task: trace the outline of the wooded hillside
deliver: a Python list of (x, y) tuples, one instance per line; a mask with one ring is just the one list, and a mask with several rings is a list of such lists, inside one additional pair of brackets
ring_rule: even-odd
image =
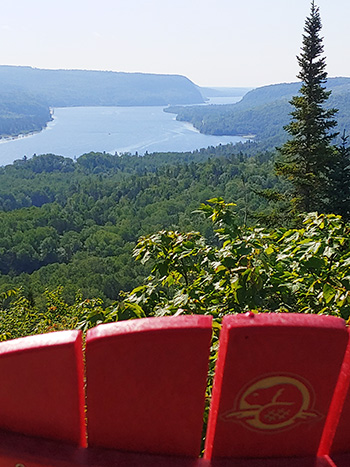
[[(219, 135), (254, 135), (256, 140), (263, 142), (267, 148), (272, 148), (285, 142), (287, 136), (283, 128), (289, 121), (292, 108), (289, 102), (293, 95), (297, 94), (301, 83), (290, 83), (266, 86), (255, 89), (249, 92), (237, 104), (181, 107), (170, 107), (165, 111), (176, 113), (178, 120), (191, 122), (201, 133)], [(327, 89), (333, 90), (327, 105), (339, 109), (337, 116), (339, 132), (350, 128), (350, 78), (329, 78), (327, 82)]]
[(0, 138), (19, 135), (42, 130), (52, 118), (49, 107), (44, 100), (24, 92), (0, 90)]

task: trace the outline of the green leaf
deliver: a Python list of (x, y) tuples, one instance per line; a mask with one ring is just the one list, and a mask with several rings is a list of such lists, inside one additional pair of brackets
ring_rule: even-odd
[(315, 256), (313, 256), (308, 259), (303, 262), (305, 263), (303, 263), (305, 267), (315, 269), (320, 269), (324, 267), (325, 265), (325, 260), (322, 258)]
[(337, 291), (336, 290), (333, 286), (328, 283), (325, 283), (323, 287), (323, 296), (326, 303), (327, 304), (329, 304), (335, 296)]

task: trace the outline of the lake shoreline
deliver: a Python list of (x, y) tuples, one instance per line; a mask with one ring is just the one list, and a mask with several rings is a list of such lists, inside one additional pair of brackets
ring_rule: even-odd
[(140, 154), (160, 152), (189, 152), (215, 146), (246, 141), (243, 137), (203, 135), (189, 123), (176, 121), (173, 114), (163, 112), (164, 106), (140, 107), (101, 106), (99, 107), (80, 107), (54, 108), (53, 118), (43, 130), (0, 139), (0, 166), (10, 164), (25, 157), (29, 158), (36, 154), (54, 154), (75, 159), (83, 154), (96, 152)]
[(50, 114), (51, 118), (46, 123), (40, 130), (29, 131), (25, 133), (19, 133), (18, 135), (0, 136), (0, 144), (5, 143), (10, 141), (14, 141), (20, 139), (26, 138), (40, 133), (47, 129), (49, 124), (54, 121), (55, 118), (54, 113), (54, 109), (50, 109)]

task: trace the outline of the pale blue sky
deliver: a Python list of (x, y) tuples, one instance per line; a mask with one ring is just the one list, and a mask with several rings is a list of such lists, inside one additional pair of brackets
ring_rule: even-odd
[[(296, 56), (300, 50), (304, 20), (310, 9), (310, 2), (306, 0), (85, 0), (2, 0), (0, 14), (1, 64), (14, 65), (26, 65), (43, 68), (87, 69), (174, 74), (183, 74), (199, 85), (224, 86), (259, 86), (273, 83), (294, 81), (298, 70)], [(350, 76), (349, 46), (350, 42), (350, 0), (317, 0), (321, 12), (328, 76)]]

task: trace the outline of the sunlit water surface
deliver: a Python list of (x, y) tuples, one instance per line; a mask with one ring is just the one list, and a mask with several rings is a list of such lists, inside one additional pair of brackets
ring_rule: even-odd
[[(73, 158), (92, 151), (101, 152), (105, 151), (112, 154), (129, 152), (133, 154), (137, 152), (142, 155), (146, 152), (190, 151), (220, 144), (234, 143), (244, 140), (240, 137), (228, 136), (216, 136), (200, 134), (191, 124), (176, 121), (176, 115), (163, 112), (163, 107), (70, 107), (70, 108), (54, 108), (54, 120), (48, 124), (47, 128), (39, 133), (11, 140), (4, 140), (0, 142), (0, 165), (8, 164), (25, 156), (30, 157), (34, 154), (42, 154), (51, 153)], [(238, 99), (231, 98), (231, 102)]]

